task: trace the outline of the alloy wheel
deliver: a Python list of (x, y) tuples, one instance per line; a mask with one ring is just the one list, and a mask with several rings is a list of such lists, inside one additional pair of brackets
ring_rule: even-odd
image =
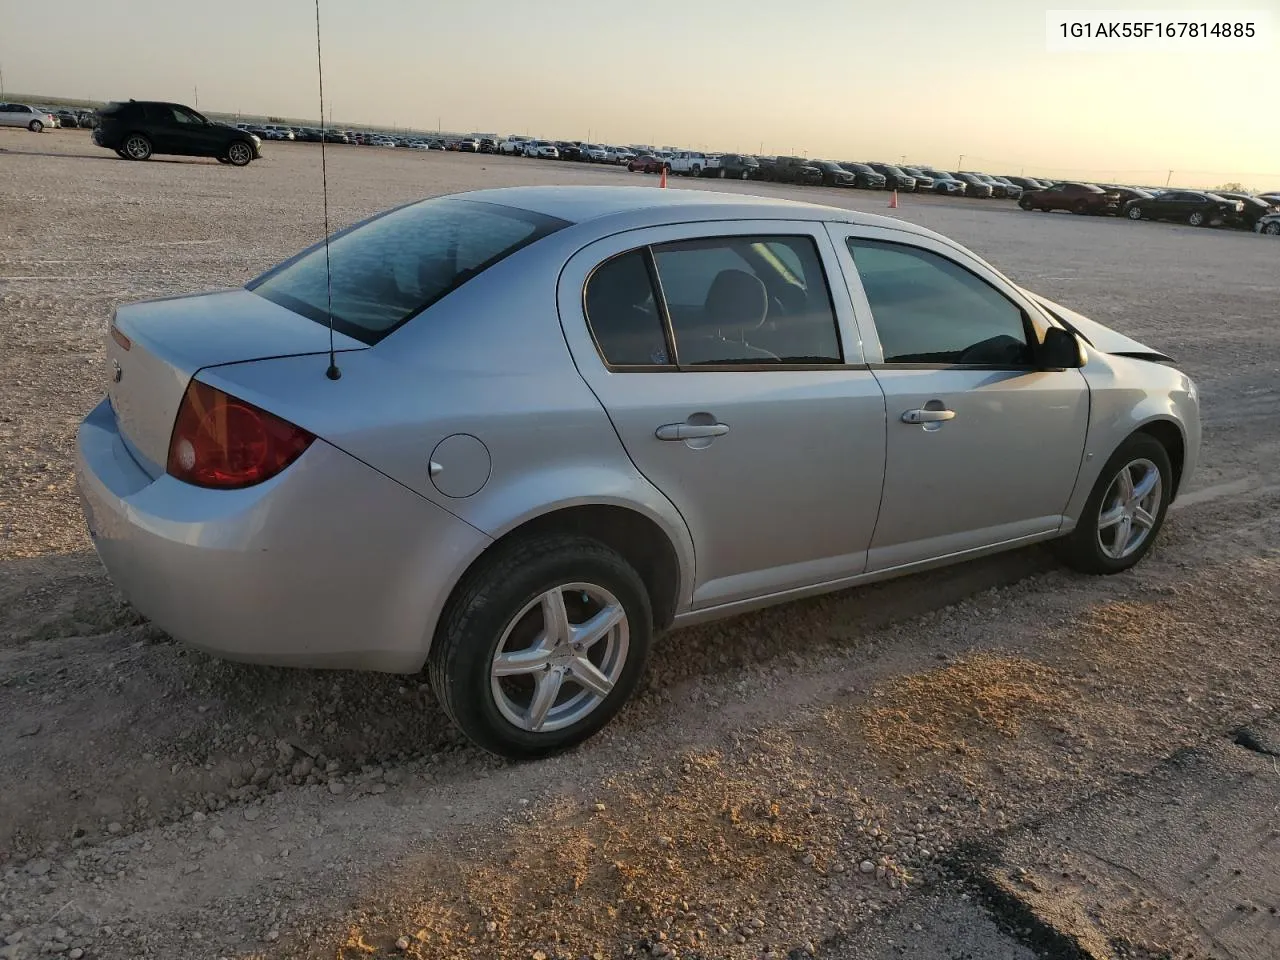
[(1103, 554), (1113, 560), (1125, 559), (1140, 549), (1151, 534), (1162, 506), (1163, 482), (1159, 467), (1149, 459), (1139, 458), (1125, 465), (1114, 478), (1103, 498), (1097, 524), (1098, 544)]
[(241, 142), (234, 142), (228, 149), (228, 158), (233, 165), (242, 166), (246, 165), (252, 160), (252, 154), (248, 145)]
[(132, 159), (137, 160), (144, 160), (148, 158), (151, 152), (150, 146), (146, 139), (140, 136), (133, 136), (126, 141), (124, 149), (126, 154)]
[(607, 699), (626, 667), (630, 635), (627, 615), (621, 603), (609, 590), (594, 584), (579, 582), (556, 586), (531, 601), (507, 624), (490, 663), (491, 689), (495, 705), (504, 718), (520, 729), (541, 734), (562, 729), (582, 721)]

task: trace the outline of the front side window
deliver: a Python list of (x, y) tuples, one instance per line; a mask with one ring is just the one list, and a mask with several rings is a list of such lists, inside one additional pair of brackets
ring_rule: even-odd
[(887, 363), (960, 364), (1007, 366), (1028, 366), (1032, 360), (1022, 310), (995, 288), (950, 259), (918, 247), (869, 239), (849, 238), (848, 246), (862, 282)]
[(818, 248), (812, 238), (804, 236), (746, 236), (710, 238), (661, 244), (652, 248), (657, 271), (674, 336), (677, 359), (681, 366), (717, 364), (841, 363), (842, 357), (833, 306)]
[(330, 281), (334, 329), (371, 345), (449, 293), (516, 251), (568, 225), (557, 218), (498, 204), (454, 198), (438, 198), (395, 209), (330, 240), (327, 269), (323, 242), (249, 283), (246, 289), (319, 323), (327, 323)]

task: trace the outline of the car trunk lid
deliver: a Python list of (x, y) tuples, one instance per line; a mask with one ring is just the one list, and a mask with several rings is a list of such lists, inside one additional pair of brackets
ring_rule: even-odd
[[(327, 353), (330, 331), (324, 326), (242, 289), (146, 301), (122, 306), (116, 311), (107, 343), (108, 395), (122, 438), (141, 467), (154, 477), (163, 472), (175, 417), (191, 377), (200, 369), (232, 363), (278, 357)], [(336, 332), (333, 343), (338, 350), (367, 349), (366, 345)], [(324, 363), (317, 363), (317, 376), (324, 376)]]

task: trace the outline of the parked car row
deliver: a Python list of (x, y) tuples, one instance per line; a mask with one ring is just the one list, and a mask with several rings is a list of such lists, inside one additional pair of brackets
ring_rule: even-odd
[(95, 112), (83, 108), (59, 107), (43, 105), (8, 103), (0, 103), (0, 126), (21, 126), (38, 133), (47, 128), (93, 128), (97, 122)]
[(1067, 181), (1024, 193), (1018, 201), (1023, 210), (1048, 212), (1063, 210), (1082, 215), (1104, 215), (1123, 216), (1135, 221), (1146, 219), (1184, 222), (1194, 226), (1223, 225), (1269, 233), (1280, 233), (1275, 220), (1262, 221), (1269, 216), (1280, 212), (1280, 192), (1256, 196), (1234, 191), (1221, 192), (1175, 188), (1138, 187)]

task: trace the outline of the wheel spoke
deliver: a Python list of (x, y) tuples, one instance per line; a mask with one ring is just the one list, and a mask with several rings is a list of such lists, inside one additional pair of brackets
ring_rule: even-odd
[(1129, 467), (1125, 467), (1118, 475), (1116, 479), (1116, 484), (1118, 489), (1120, 500), (1123, 504), (1129, 502), (1133, 496), (1134, 488), (1133, 482)]
[(557, 699), (563, 682), (563, 675), (561, 669), (553, 669), (543, 672), (536, 682), (535, 690), (529, 706), (526, 721), (526, 728), (533, 732), (539, 731), (545, 723), (547, 716)]
[(549, 658), (549, 651), (540, 644), (530, 648), (509, 653), (502, 653), (494, 658), (491, 673), (493, 677), (513, 676), (542, 671)]
[(1113, 544), (1114, 556), (1118, 558), (1123, 556), (1128, 546), (1132, 530), (1132, 520), (1127, 514), (1116, 524), (1116, 536)]
[(1120, 503), (1100, 515), (1098, 525), (1100, 529), (1107, 529), (1114, 526), (1124, 518), (1125, 514), (1125, 508), (1122, 502)]
[(573, 660), (570, 669), (569, 679), (577, 683), (585, 689), (603, 698), (609, 695), (613, 688), (614, 684), (606, 675), (589, 660), (584, 655)]
[(1148, 469), (1138, 483), (1132, 488), (1131, 499), (1137, 501), (1144, 500), (1156, 487), (1160, 481), (1160, 475), (1158, 469)]
[(576, 650), (585, 651), (604, 637), (625, 618), (625, 612), (619, 603), (604, 608), (584, 623), (570, 628), (572, 641)]
[(1138, 507), (1135, 511), (1132, 520), (1135, 525), (1144, 530), (1149, 530), (1153, 528), (1155, 524), (1155, 518), (1151, 513), (1142, 507)]
[(540, 601), (544, 627), (544, 646), (549, 648), (559, 643), (567, 642), (570, 638), (572, 629), (570, 625), (562, 591), (557, 588), (543, 594)]

